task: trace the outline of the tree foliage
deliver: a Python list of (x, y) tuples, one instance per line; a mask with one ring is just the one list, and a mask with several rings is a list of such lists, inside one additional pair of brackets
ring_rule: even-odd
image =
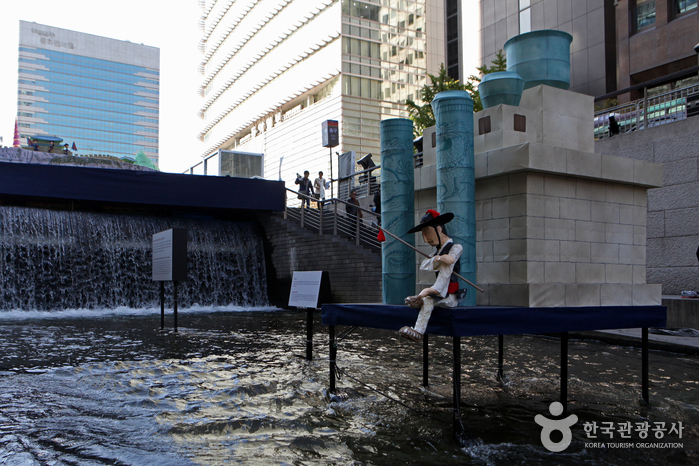
[(447, 75), (447, 71), (442, 62), (438, 75), (427, 74), (431, 82), (429, 85), (425, 84), (420, 92), (420, 100), (424, 103), (420, 105), (410, 99), (406, 99), (406, 105), (411, 119), (414, 123), (414, 135), (418, 137), (423, 134), (424, 129), (435, 125), (435, 119), (431, 104), (437, 93), (450, 90), (466, 90), (466, 86), (455, 80)]
[[(444, 64), (440, 64), (439, 74), (435, 76), (428, 73), (431, 82), (423, 87), (420, 92), (420, 99), (423, 105), (419, 105), (414, 101), (407, 98), (406, 103), (410, 118), (414, 123), (414, 135), (418, 137), (423, 134), (424, 129), (435, 125), (435, 118), (432, 110), (431, 103), (437, 93), (449, 90), (466, 90), (471, 96), (474, 103), (474, 113), (483, 109), (478, 89), (478, 85), (481, 81), (481, 77), (474, 75), (469, 76), (466, 84), (462, 84), (458, 81), (448, 76)], [(506, 57), (501, 49), (496, 55), (490, 66), (483, 65), (475, 69), (482, 75), (500, 71), (506, 71)]]

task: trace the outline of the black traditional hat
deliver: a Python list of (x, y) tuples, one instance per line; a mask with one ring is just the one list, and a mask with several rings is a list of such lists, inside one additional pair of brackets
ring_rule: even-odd
[(454, 218), (454, 214), (452, 213), (439, 214), (439, 212), (429, 209), (426, 213), (422, 218), (419, 224), (408, 231), (408, 233), (414, 233), (420, 231), (424, 228), (430, 226), (444, 225), (449, 222)]

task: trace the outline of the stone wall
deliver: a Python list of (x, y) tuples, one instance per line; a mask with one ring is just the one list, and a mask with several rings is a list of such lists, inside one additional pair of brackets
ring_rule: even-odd
[[(546, 86), (539, 86), (525, 90), (519, 107), (499, 105), (474, 114), (474, 157), (476, 209), (478, 282), (486, 291), (477, 295), (478, 304), (508, 306), (620, 306), (661, 304), (661, 285), (646, 281), (646, 229), (647, 189), (662, 186), (662, 164), (594, 152), (592, 97)], [(433, 170), (427, 144), (419, 179), (416, 172), (416, 197), (418, 209), (437, 202), (426, 171)]]
[(382, 303), (382, 277), (381, 254), (356, 245), (345, 239), (330, 235), (319, 236), (317, 232), (301, 228), (296, 222), (283, 219), (282, 214), (258, 214), (258, 220), (264, 230), (268, 287), (271, 303), (280, 307), (287, 307), (293, 271), (327, 271), (329, 275), (332, 303)]
[(691, 118), (639, 131), (619, 135), (595, 142), (595, 152), (663, 164), (663, 187), (648, 191), (647, 234), (647, 282), (663, 284), (663, 294), (678, 294), (684, 290), (699, 290), (699, 262), (696, 255), (699, 239), (699, 118)]

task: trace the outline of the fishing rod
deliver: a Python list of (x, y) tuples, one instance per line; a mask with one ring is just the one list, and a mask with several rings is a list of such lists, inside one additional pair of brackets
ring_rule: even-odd
[[(388, 234), (400, 242), (414, 250), (425, 257), (430, 258), (430, 256), (416, 248), (389, 231), (374, 223), (380, 230)], [(466, 279), (458, 273), (453, 272), (456, 276), (479, 291), (484, 293), (484, 290), (478, 286)]]

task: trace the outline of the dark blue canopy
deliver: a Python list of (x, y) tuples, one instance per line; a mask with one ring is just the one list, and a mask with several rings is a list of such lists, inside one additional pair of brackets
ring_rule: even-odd
[(5, 195), (40, 198), (124, 203), (131, 204), (274, 211), (283, 211), (285, 206), (285, 191), (283, 182), (266, 180), (194, 175), (173, 174), (169, 173), (80, 167), (0, 162), (0, 196)]

